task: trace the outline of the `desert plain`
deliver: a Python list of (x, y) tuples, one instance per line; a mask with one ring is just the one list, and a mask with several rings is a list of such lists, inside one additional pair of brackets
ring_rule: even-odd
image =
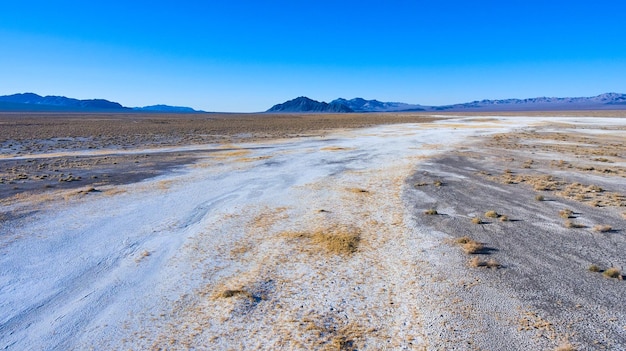
[(626, 350), (626, 253), (626, 113), (622, 111), (567, 111), (561, 112), (446, 114), (395, 113), (381, 114), (216, 115), (116, 114), (0, 114), (0, 348), (9, 350)]

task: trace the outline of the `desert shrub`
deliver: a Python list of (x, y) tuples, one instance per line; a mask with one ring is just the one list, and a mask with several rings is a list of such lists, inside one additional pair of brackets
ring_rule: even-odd
[(485, 213), (485, 216), (489, 218), (496, 218), (500, 215), (495, 211), (491, 210)]
[(567, 228), (584, 228), (585, 226), (586, 225), (569, 220), (567, 220), (564, 222), (564, 226)]
[(600, 271), (600, 267), (594, 264), (593, 264), (589, 266), (588, 270), (591, 272), (598, 272)]
[(540, 195), (536, 195), (535, 198), (536, 201), (544, 201), (545, 199), (545, 197), (544, 196), (539, 194)]
[(568, 218), (572, 218), (573, 216), (573, 211), (570, 209), (564, 209), (559, 211), (559, 216), (566, 219)]
[(478, 217), (473, 217), (471, 220), (472, 223), (477, 224), (481, 224), (483, 223), (481, 219)]
[(426, 209), (428, 210), (424, 211), (424, 214), (429, 215), (437, 215), (438, 213), (436, 209), (430, 208), (432, 209)]
[(500, 221), (503, 222), (508, 222), (509, 220), (508, 216), (504, 215), (501, 215), (499, 218)]
[(458, 244), (465, 244), (473, 240), (467, 236), (463, 236), (463, 237), (458, 238), (454, 241)]
[(462, 245), (462, 250), (468, 254), (476, 254), (480, 252), (484, 249), (484, 246), (480, 243), (473, 240), (470, 240), (470, 241)]
[(557, 351), (576, 351), (576, 349), (574, 345), (568, 342), (566, 342), (561, 344), (554, 350)]
[(493, 258), (487, 261), (482, 260), (480, 257), (473, 257), (469, 262), (469, 266), (474, 268), (478, 267), (495, 268), (499, 268), (502, 266), (494, 259)]
[(612, 278), (618, 278), (618, 279), (622, 277), (620, 269), (619, 269), (615, 267), (611, 267), (613, 268), (609, 268), (603, 272), (603, 274), (605, 277)]
[(593, 228), (594, 231), (599, 232), (610, 232), (612, 229), (613, 228), (609, 225), (595, 225)]

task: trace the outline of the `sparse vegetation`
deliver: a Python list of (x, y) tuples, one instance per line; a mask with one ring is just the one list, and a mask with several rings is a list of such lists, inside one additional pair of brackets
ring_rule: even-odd
[(432, 208), (430, 209), (426, 209), (428, 210), (424, 211), (424, 214), (429, 215), (437, 215), (438, 213), (436, 209)]
[(570, 209), (562, 209), (564, 210), (560, 210), (559, 213), (560, 217), (563, 218), (567, 219), (569, 218), (573, 218), (573, 214), (574, 212)]
[(145, 250), (141, 252), (135, 260), (137, 263), (146, 258), (150, 256), (151, 254), (151, 252), (147, 250)]
[(564, 222), (564, 226), (567, 228), (585, 228), (585, 225), (584, 225), (580, 223), (569, 220), (567, 220)]
[(509, 221), (509, 217), (505, 215), (500, 215), (499, 220), (502, 222), (507, 222)]
[(433, 184), (435, 185), (433, 186), (439, 187), (443, 185), (443, 181), (439, 180), (435, 180)]
[(604, 277), (610, 278), (621, 279), (622, 277), (620, 269), (615, 267), (612, 267), (607, 269), (602, 273)]
[(473, 217), (471, 220), (472, 223), (477, 224), (481, 224), (483, 223), (481, 219), (479, 218), (481, 217)]
[(536, 195), (535, 198), (536, 201), (544, 201), (545, 199), (545, 197), (543, 195), (539, 194), (540, 195)]
[(554, 350), (557, 351), (575, 351), (577, 350), (574, 345), (569, 342), (566, 342), (561, 344)]
[(345, 228), (332, 228), (327, 230), (321, 230), (314, 233), (311, 238), (312, 242), (323, 247), (328, 251), (335, 254), (351, 254), (357, 251), (360, 241), (360, 233), (354, 230), (349, 230)]
[(498, 218), (499, 214), (495, 211), (491, 210), (485, 213), (485, 217), (492, 218)]
[(245, 290), (239, 289), (232, 290), (230, 289), (226, 289), (219, 294), (218, 297), (225, 298), (229, 298), (237, 296), (241, 296), (249, 299), (253, 299), (254, 295), (249, 292)]
[(461, 245), (463, 251), (469, 254), (476, 254), (481, 252), (484, 248), (483, 244), (480, 243), (466, 236), (465, 236), (455, 240), (456, 243)]
[(355, 193), (368, 193), (369, 191), (365, 189), (359, 188), (349, 188), (348, 191)]
[(612, 230), (612, 226), (608, 225), (595, 225), (593, 228), (594, 231), (599, 232), (609, 232)]
[(599, 272), (601, 270), (600, 267), (594, 264), (593, 264), (589, 266), (588, 270), (591, 272)]
[(492, 258), (487, 261), (482, 260), (480, 257), (473, 257), (469, 262), (469, 266), (475, 268), (479, 267), (494, 268), (500, 268), (501, 266), (496, 260)]

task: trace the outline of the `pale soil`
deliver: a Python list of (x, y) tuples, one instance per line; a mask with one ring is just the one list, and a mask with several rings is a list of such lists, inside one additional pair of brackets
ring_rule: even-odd
[[(4, 198), (0, 240), (0, 347), (7, 349), (334, 349), (519, 350), (552, 349), (569, 340), (580, 349), (624, 349), (626, 325), (622, 282), (586, 270), (593, 263), (605, 269), (613, 265), (624, 266), (624, 185), (624, 119), (561, 119), (559, 126), (542, 118), (503, 118), (490, 117), (329, 132), (322, 136), (275, 141), (172, 148), (162, 154), (191, 155), (194, 163), (137, 183), (97, 184), (93, 192), (73, 188), (21, 193)], [(577, 201), (561, 189), (542, 192), (548, 201), (534, 201), (533, 176), (552, 174), (562, 180), (561, 188), (573, 182), (602, 186), (603, 191), (585, 193)], [(453, 240), (466, 234), (490, 248), (477, 256), (496, 259), (503, 267), (496, 269), (468, 266), (469, 258)], [(568, 207), (587, 228), (564, 228), (558, 210)], [(354, 250), (335, 246), (343, 234), (359, 236)], [(511, 217), (508, 223), (483, 216), (490, 209)], [(133, 155), (154, 155), (156, 150), (128, 147)], [(599, 233), (590, 228), (596, 224), (612, 225), (612, 231)], [(555, 129), (568, 131), (568, 141), (550, 135)], [(586, 152), (559, 146), (585, 142)], [(486, 224), (471, 224), (472, 216), (481, 216)], [(428, 208), (437, 208), (438, 215), (422, 214)], [(604, 207), (591, 207), (592, 201), (605, 201)], [(588, 154), (613, 162), (589, 160)], [(522, 144), (529, 144), (534, 155), (524, 150)], [(612, 166), (614, 173), (597, 169)], [(610, 141), (611, 152), (603, 147)]]
[[(437, 349), (452, 349), (469, 342), (478, 349), (497, 349), (494, 345), (507, 343), (507, 349), (547, 349), (568, 340), (583, 350), (621, 350), (626, 348), (626, 306), (623, 280), (604, 278), (600, 272), (590, 272), (589, 267), (594, 264), (603, 269), (618, 267), (623, 271), (626, 266), (626, 191), (626, 176), (623, 171), (626, 161), (626, 127), (604, 124), (599, 128), (591, 120), (568, 124), (546, 123), (527, 131), (485, 137), (454, 152), (425, 161), (407, 182), (406, 202), (414, 207), (413, 215), (416, 227), (427, 226), (429, 233), (442, 233), (438, 256), (454, 249), (457, 253), (433, 266), (443, 284), (432, 285), (436, 309), (430, 314), (442, 324), (433, 323), (432, 340), (436, 340)], [(450, 236), (457, 238), (467, 236), (485, 245), (484, 254), (467, 255), (451, 240), (444, 239)], [(579, 198), (559, 190), (577, 182), (601, 187), (603, 191), (592, 191)], [(498, 269), (469, 267), (469, 261), (475, 256), (486, 262), (492, 258), (502, 266)], [(569, 220), (582, 224), (584, 228), (566, 228), (559, 211), (570, 208), (574, 213)], [(556, 190), (534, 190), (543, 187), (542, 179), (551, 174), (560, 185)], [(494, 211), (509, 218), (506, 222), (485, 216), (487, 211)], [(609, 225), (612, 229), (606, 232), (593, 231), (596, 225)], [(438, 215), (430, 216), (422, 214), (428, 207), (437, 209)], [(484, 224), (473, 224), (469, 219), (479, 216)], [(599, 158), (610, 158), (610, 162), (593, 160), (589, 155)], [(544, 195), (544, 201), (536, 201), (536, 195)], [(441, 181), (443, 186), (435, 187), (433, 181)], [(607, 167), (616, 171), (606, 173)]]
[(110, 114), (0, 113), (0, 199), (55, 189), (72, 189), (89, 186), (119, 185), (138, 181), (164, 173), (173, 167), (190, 163), (198, 158), (198, 151), (209, 151), (217, 145), (221, 148), (228, 148), (228, 144), (308, 136), (325, 136), (331, 131), (349, 128), (361, 128), (376, 125), (406, 123), (425, 123), (442, 118), (416, 114), (241, 114)]

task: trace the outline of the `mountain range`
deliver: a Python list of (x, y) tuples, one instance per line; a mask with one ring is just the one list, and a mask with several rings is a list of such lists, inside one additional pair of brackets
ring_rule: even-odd
[(60, 96), (42, 96), (32, 93), (22, 93), (18, 94), (0, 96), (0, 111), (25, 112), (125, 112), (131, 112), (135, 111), (142, 112), (156, 112), (185, 113), (202, 112), (189, 107), (172, 106), (164, 105), (156, 105), (141, 107), (126, 107), (116, 102), (112, 102), (104, 99), (92, 99), (82, 100)]
[(626, 94), (612, 93), (607, 93), (596, 96), (590, 97), (566, 97), (562, 98), (552, 97), (542, 97), (523, 99), (483, 100), (450, 105), (436, 106), (429, 106), (396, 102), (383, 102), (376, 100), (367, 100), (360, 98), (356, 98), (348, 100), (341, 98), (334, 100), (329, 103), (321, 102), (304, 97), (299, 97), (271, 107), (267, 112), (280, 112), (284, 113), (291, 112), (334, 112), (398, 112), (419, 111), (432, 112), (441, 111), (460, 112), (517, 111), (547, 111), (570, 110), (607, 110), (611, 109), (618, 110), (626, 109)]
[[(441, 111), (452, 112), (529, 111), (588, 110), (626, 110), (626, 94), (612, 93), (606, 93), (591, 97), (543, 97), (518, 99), (483, 100), (457, 104), (438, 106), (430, 106), (397, 102), (385, 102), (355, 98), (349, 100), (342, 98), (335, 99), (329, 103), (317, 101), (303, 96), (273, 106), (265, 112), (278, 113), (301, 113), (402, 112), (416, 111), (433, 112)], [(0, 111), (23, 112), (134, 112), (157, 113), (191, 113), (204, 112), (188, 107), (161, 105), (163, 104), (140, 107), (125, 107), (118, 103), (103, 99), (92, 99), (82, 100), (60, 96), (42, 96), (32, 93), (23, 93), (10, 95), (0, 96)]]

